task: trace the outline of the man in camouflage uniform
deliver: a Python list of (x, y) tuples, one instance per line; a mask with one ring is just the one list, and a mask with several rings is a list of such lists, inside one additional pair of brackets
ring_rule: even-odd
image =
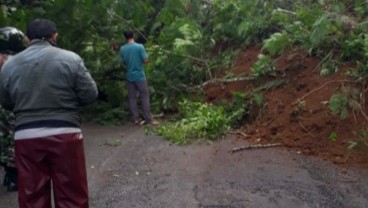
[(8, 191), (16, 191), (17, 173), (15, 165), (14, 148), (13, 132), (14, 126), (14, 117), (13, 113), (5, 110), (0, 106), (0, 165), (4, 167), (6, 173), (3, 184), (8, 187)]
[[(4, 110), (0, 104), (0, 166), (3, 166), (5, 171), (5, 177), (3, 183), (3, 185), (7, 186), (8, 191), (17, 191), (17, 170), (15, 164), (14, 139), (14, 116), (12, 112)], [(23, 50), (25, 46), (26, 39), (22, 32), (15, 28), (9, 27), (0, 28), (0, 71), (4, 62), (13, 55)]]

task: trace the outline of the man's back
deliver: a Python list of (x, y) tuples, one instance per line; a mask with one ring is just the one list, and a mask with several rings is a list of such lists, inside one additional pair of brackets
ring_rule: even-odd
[(61, 120), (70, 122), (79, 125), (80, 121), (78, 112), (79, 106), (91, 103), (96, 98), (97, 94), (96, 86), (86, 69), (80, 57), (76, 54), (53, 46), (45, 41), (35, 41), (26, 50), (18, 54), (11, 59), (4, 65), (3, 74), (3, 83), (9, 92), (12, 104), (14, 103), (14, 111), (16, 115), (16, 125), (20, 125), (25, 123), (43, 120)]
[(145, 78), (144, 67), (144, 62), (147, 57), (148, 57), (144, 48), (143, 45), (133, 42), (135, 43), (128, 43), (121, 47), (120, 51), (120, 55), (122, 58), (127, 67), (127, 79), (130, 81), (141, 81), (147, 79)]
[(14, 109), (16, 120), (14, 134), (16, 164), (18, 169), (18, 203), (20, 208), (36, 207), (41, 208), (49, 208), (53, 204), (57, 207), (72, 207), (89, 208), (88, 185), (86, 171), (82, 131), (80, 127), (80, 120), (78, 110), (79, 106), (89, 104), (97, 98), (97, 88), (95, 83), (85, 67), (81, 58), (77, 54), (56, 47), (58, 34), (55, 22), (45, 19), (36, 19), (27, 24), (27, 36), (31, 42), (27, 49), (16, 55), (5, 63), (0, 74), (0, 104), (5, 105), (9, 109)]

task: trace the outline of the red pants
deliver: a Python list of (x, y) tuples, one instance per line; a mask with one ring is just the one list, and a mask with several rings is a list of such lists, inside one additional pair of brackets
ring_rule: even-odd
[(53, 189), (55, 208), (88, 208), (88, 191), (84, 151), (82, 135), (79, 133), (66, 134), (33, 139), (17, 140), (15, 142), (16, 163), (18, 170), (18, 199), (20, 208), (51, 208), (51, 180)]

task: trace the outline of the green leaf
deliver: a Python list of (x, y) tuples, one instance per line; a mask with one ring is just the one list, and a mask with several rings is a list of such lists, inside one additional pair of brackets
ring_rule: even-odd
[(266, 55), (262, 54), (261, 53), (258, 57), (257, 61), (254, 63), (251, 69), (253, 75), (257, 77), (259, 77), (269, 75), (274, 75), (275, 71), (274, 62), (272, 58)]
[(163, 124), (156, 128), (156, 132), (160, 135), (172, 141), (177, 144), (187, 144), (191, 142), (196, 139), (208, 138), (209, 139), (214, 139), (227, 131), (230, 127), (229, 117), (226, 114), (226, 113), (222, 107), (212, 105), (208, 105), (196, 102), (192, 102), (185, 100), (180, 103), (180, 113), (182, 118), (176, 122)]
[(350, 150), (354, 149), (359, 143), (354, 141), (350, 141), (349, 140), (347, 149)]
[(328, 139), (333, 142), (336, 142), (337, 140), (337, 134), (334, 132), (333, 132), (329, 135)]
[(280, 55), (285, 49), (289, 47), (290, 43), (288, 36), (285, 32), (281, 33), (276, 33), (272, 34), (270, 38), (265, 40), (263, 46), (263, 48), (267, 49), (272, 55)]
[(330, 32), (330, 20), (325, 16), (321, 16), (314, 24), (312, 30), (312, 32), (310, 38), (311, 43), (314, 48), (318, 47), (322, 42), (328, 40), (328, 36)]
[(339, 115), (341, 119), (346, 119), (349, 115), (349, 110), (351, 109), (356, 110), (360, 110), (361, 106), (357, 100), (358, 98), (359, 100), (359, 91), (358, 91), (354, 88), (350, 88), (344, 87), (346, 88), (342, 88), (341, 92), (336, 93), (330, 98), (329, 105), (330, 110), (336, 115)]

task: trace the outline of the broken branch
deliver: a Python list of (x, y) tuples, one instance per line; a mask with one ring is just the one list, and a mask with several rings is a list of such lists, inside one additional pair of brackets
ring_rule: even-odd
[(250, 145), (252, 144), (245, 146), (239, 147), (232, 149), (232, 153), (234, 153), (245, 150), (258, 149), (263, 148), (267, 148), (281, 146), (283, 145), (280, 143), (275, 143), (273, 144), (264, 144)]
[(228, 83), (242, 81), (251, 81), (255, 79), (254, 77), (234, 77), (236, 78), (222, 79), (218, 79), (216, 78), (205, 82), (200, 86), (204, 87), (209, 84), (218, 83)]

